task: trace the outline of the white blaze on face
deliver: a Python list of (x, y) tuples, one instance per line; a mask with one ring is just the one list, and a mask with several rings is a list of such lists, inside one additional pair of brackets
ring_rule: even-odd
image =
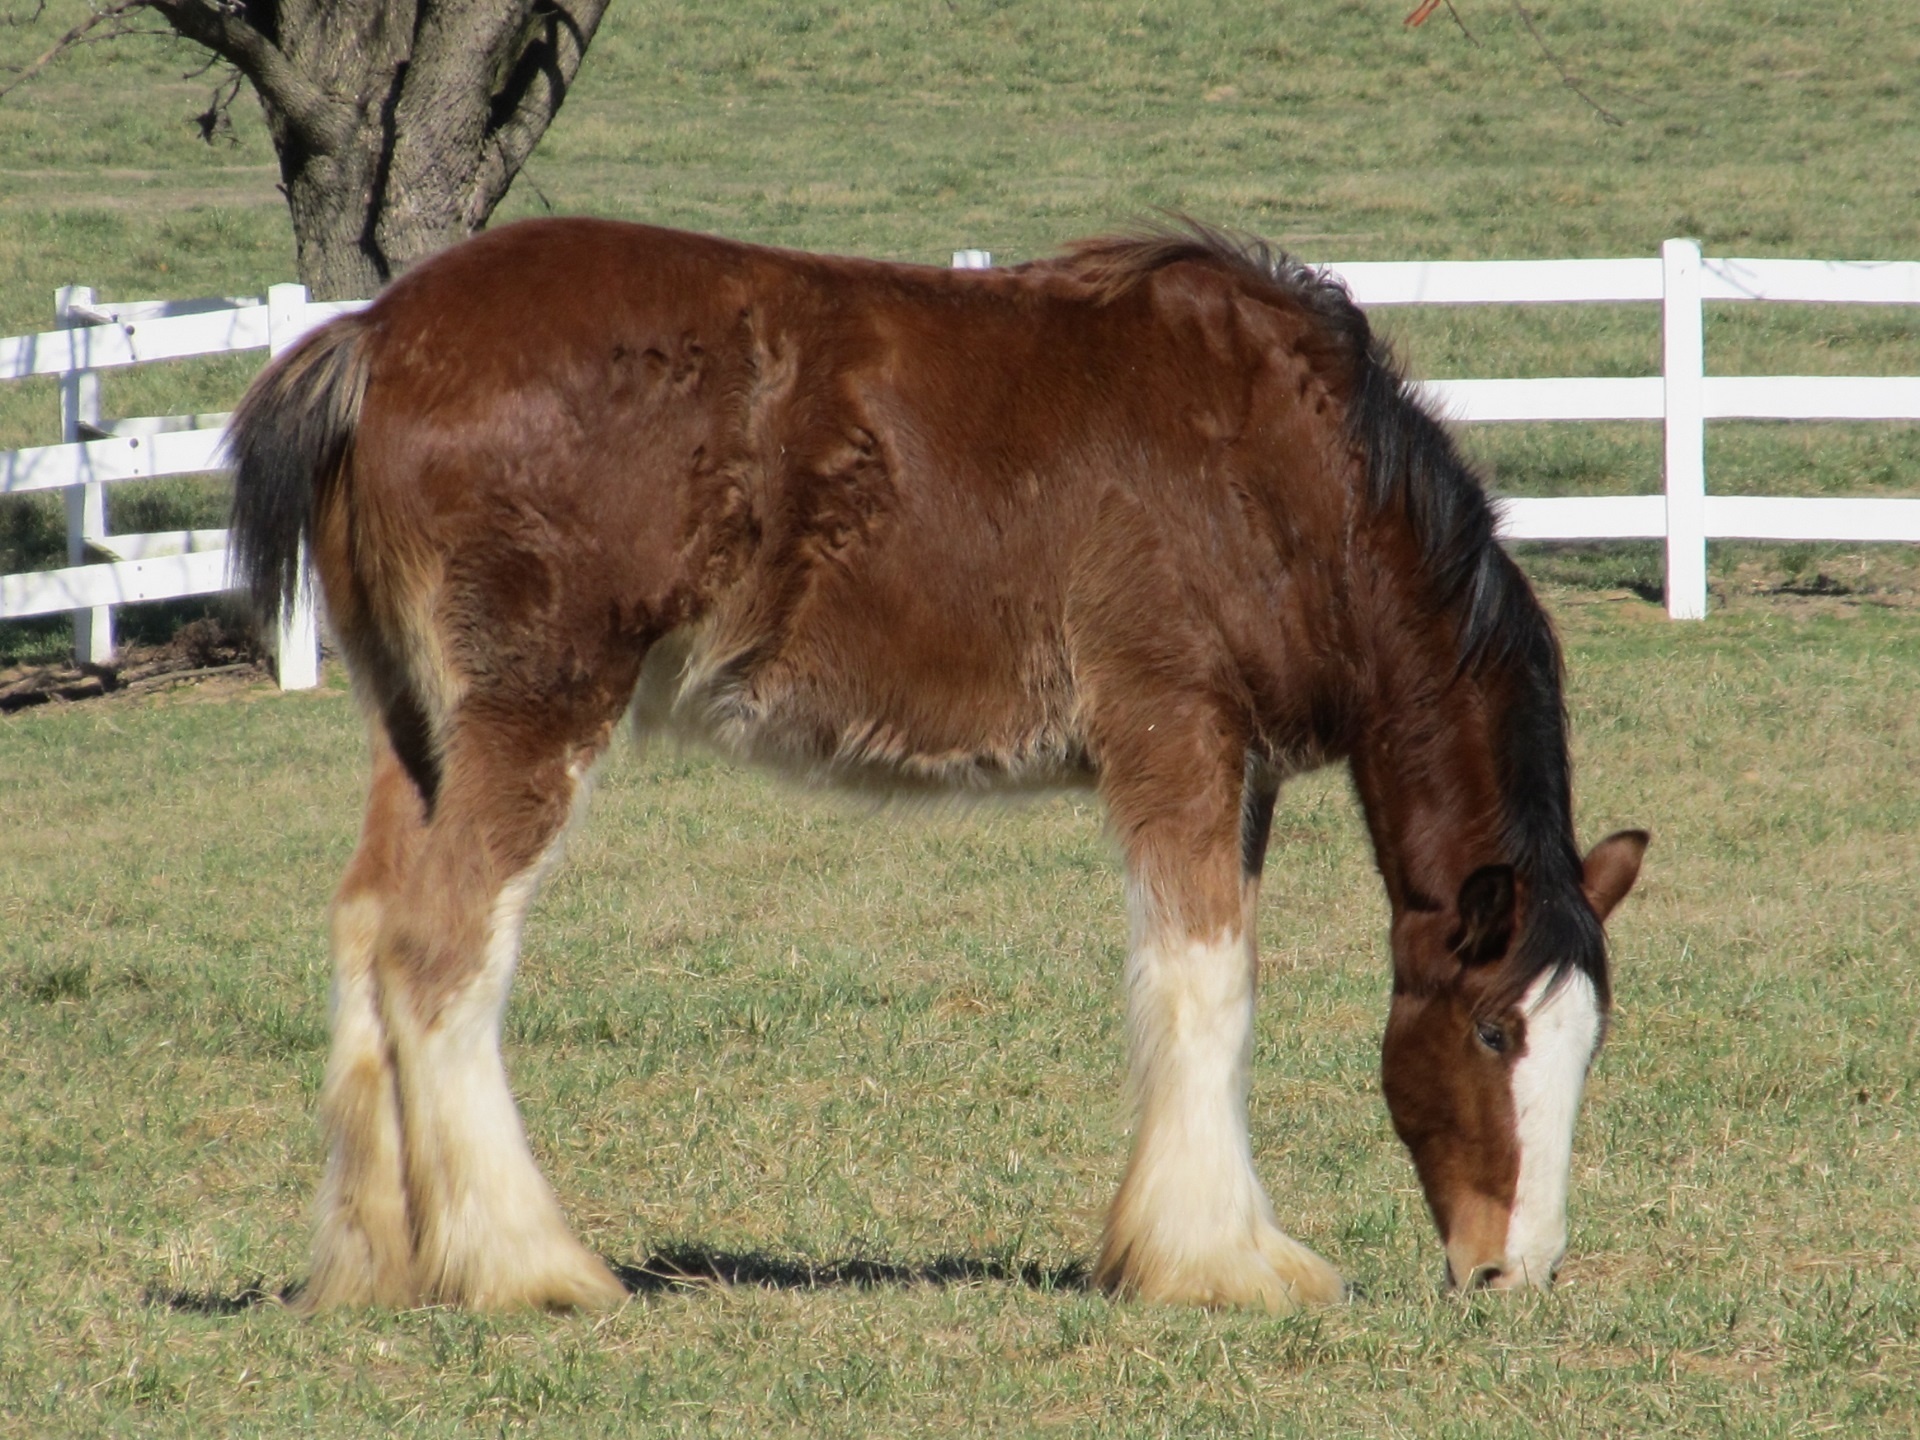
[(1553, 988), (1551, 973), (1536, 981), (1521, 1003), (1526, 1019), (1525, 1049), (1511, 1070), (1511, 1093), (1520, 1161), (1514, 1203), (1508, 1226), (1503, 1273), (1495, 1284), (1501, 1288), (1548, 1286), (1566, 1247), (1566, 1207), (1574, 1126), (1590, 1063), (1599, 1038), (1601, 1018), (1593, 981), (1576, 970)]

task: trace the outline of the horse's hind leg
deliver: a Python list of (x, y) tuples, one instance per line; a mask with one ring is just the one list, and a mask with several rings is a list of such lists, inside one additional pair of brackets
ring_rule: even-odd
[(373, 728), (373, 774), (360, 844), (335, 895), (331, 915), (332, 956), (331, 1044), (320, 1108), (329, 1151), (316, 1211), (311, 1273), (297, 1303), (308, 1311), (350, 1304), (405, 1304), (413, 1294), (411, 1249), (403, 1185), (398, 1100), (374, 967), (375, 943), (383, 921), (418, 847), (425, 820), (420, 796), (377, 721)]
[(505, 1073), (500, 1048), (500, 1022), (518, 957), (522, 922), (543, 871), (556, 854), (572, 813), (585, 794), (589, 768), (609, 738), (613, 716), (598, 719), (584, 735), (554, 729), (551, 715), (493, 716), (470, 697), (450, 726), (437, 799), (399, 897), (384, 918), (374, 952), (382, 1014), (393, 1060), (415, 1299), (483, 1308), (588, 1306), (618, 1302), (626, 1293), (604, 1263), (575, 1240), (531, 1155)]
[(1104, 748), (1103, 787), (1127, 857), (1131, 943), (1127, 977), (1131, 1091), (1136, 1125), (1128, 1170), (1108, 1217), (1096, 1276), (1103, 1288), (1153, 1301), (1207, 1305), (1256, 1305), (1279, 1311), (1342, 1298), (1344, 1283), (1331, 1265), (1281, 1231), (1252, 1165), (1247, 1103), (1254, 1009), (1256, 879), (1242, 871), (1242, 744), (1229, 729), (1175, 704), (1154, 708), (1155, 722), (1140, 720)]

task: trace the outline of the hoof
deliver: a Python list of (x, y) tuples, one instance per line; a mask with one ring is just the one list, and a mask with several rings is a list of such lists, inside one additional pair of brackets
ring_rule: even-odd
[(443, 1264), (434, 1275), (420, 1275), (407, 1265), (376, 1265), (363, 1246), (341, 1245), (316, 1257), (311, 1277), (286, 1301), (294, 1313), (307, 1318), (332, 1309), (372, 1306), (401, 1309), (434, 1304), (484, 1311), (610, 1309), (626, 1301), (627, 1291), (604, 1261), (568, 1237), (564, 1244), (548, 1244), (537, 1257), (514, 1256), (509, 1248), (459, 1266)]
[(485, 1308), (537, 1308), (547, 1310), (607, 1310), (623, 1304), (629, 1298), (626, 1288), (602, 1260), (583, 1249), (576, 1262), (565, 1271), (550, 1274), (524, 1292), (502, 1304), (488, 1304)]
[(535, 1260), (523, 1259), (517, 1265), (511, 1255), (495, 1255), (484, 1262), (468, 1264), (463, 1273), (444, 1271), (421, 1289), (427, 1302), (493, 1312), (528, 1309), (555, 1311), (611, 1309), (627, 1300), (627, 1290), (599, 1257), (569, 1239), (565, 1247), (553, 1246)]
[(1138, 1241), (1119, 1247), (1110, 1235), (1096, 1271), (1095, 1281), (1111, 1295), (1153, 1303), (1214, 1308), (1257, 1308), (1284, 1315), (1308, 1306), (1341, 1303), (1349, 1297), (1346, 1281), (1328, 1262), (1275, 1227), (1266, 1226), (1233, 1245), (1181, 1248), (1142, 1246)]
[(328, 1310), (376, 1305), (388, 1308), (407, 1308), (417, 1303), (417, 1292), (409, 1249), (402, 1229), (390, 1224), (367, 1226), (361, 1218), (336, 1215), (316, 1232), (310, 1274), (289, 1301), (289, 1308), (305, 1318)]

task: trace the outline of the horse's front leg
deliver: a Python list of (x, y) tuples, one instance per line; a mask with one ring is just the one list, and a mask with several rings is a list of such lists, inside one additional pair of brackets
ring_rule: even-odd
[[(1160, 762), (1143, 765), (1141, 782), (1108, 784), (1115, 822), (1127, 852), (1131, 940), (1127, 976), (1130, 1091), (1135, 1121), (1131, 1161), (1107, 1220), (1096, 1278), (1110, 1292), (1161, 1302), (1206, 1305), (1254, 1305), (1278, 1312), (1343, 1298), (1343, 1279), (1327, 1262), (1281, 1230), (1253, 1168), (1247, 1109), (1254, 1012), (1256, 895), (1272, 792), (1242, 799), (1240, 758), (1214, 736), (1162, 736)], [(1212, 771), (1214, 781), (1175, 803), (1152, 790), (1176, 776), (1186, 782)], [(1184, 761), (1167, 754), (1167, 746), (1192, 751)]]

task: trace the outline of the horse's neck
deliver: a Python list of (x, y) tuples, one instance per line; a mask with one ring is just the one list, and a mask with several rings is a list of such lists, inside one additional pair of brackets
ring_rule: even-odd
[(1351, 759), (1354, 778), (1394, 913), (1449, 907), (1465, 877), (1480, 866), (1512, 859), (1502, 853), (1504, 814), (1497, 740), (1504, 700), (1502, 673), (1462, 673), (1448, 624), (1433, 624), (1376, 644), (1368, 715)]

